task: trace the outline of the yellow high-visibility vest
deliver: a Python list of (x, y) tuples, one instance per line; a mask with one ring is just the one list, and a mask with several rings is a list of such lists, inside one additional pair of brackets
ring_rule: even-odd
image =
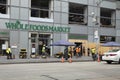
[(95, 52), (95, 48), (94, 47), (91, 51), (94, 55), (96, 51)]
[(42, 50), (42, 52), (45, 52), (45, 47), (43, 47)]
[(6, 51), (6, 53), (9, 53), (7, 54), (11, 53), (11, 49), (9, 48), (7, 48)]

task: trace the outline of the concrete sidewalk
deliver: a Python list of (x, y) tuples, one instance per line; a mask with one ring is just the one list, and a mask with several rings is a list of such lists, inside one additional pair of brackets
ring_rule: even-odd
[[(6, 57), (0, 57), (0, 64), (12, 64), (19, 63), (17, 64), (22, 63), (50, 63), (57, 62), (61, 62), (61, 58), (56, 58), (52, 57), (44, 59), (43, 58), (31, 59), (33, 58), (25, 59), (11, 59), (7, 60)], [(91, 55), (90, 57), (88, 56), (83, 56), (78, 58), (74, 57), (72, 58), (72, 62), (82, 62), (89, 61), (93, 61)], [(69, 62), (69, 60), (64, 60), (64, 62)]]

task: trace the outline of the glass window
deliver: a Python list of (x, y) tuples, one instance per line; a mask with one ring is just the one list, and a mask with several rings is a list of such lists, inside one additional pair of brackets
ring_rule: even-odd
[(87, 25), (87, 7), (86, 9), (87, 6), (79, 4), (71, 3), (69, 5), (69, 24), (82, 24)]
[(31, 17), (35, 17), (44, 18), (49, 18), (50, 16), (49, 17), (50, 12), (49, 14), (50, 10), (50, 1), (52, 0), (31, 0)]
[(103, 43), (113, 41), (115, 41), (115, 37), (113, 36), (100, 36), (100, 42)]
[(43, 44), (48, 45), (50, 42), (50, 34), (39, 34), (39, 41), (43, 42)]
[(37, 38), (37, 34), (32, 33), (31, 36), (31, 42), (34, 43), (35, 43)]
[(2, 4), (6, 4), (7, 0), (0, 0), (1, 5)]
[(3, 14), (7, 14), (7, 0), (0, 0), (0, 13)]
[(115, 19), (116, 21), (115, 16), (115, 11), (110, 9), (102, 8), (101, 7), (100, 17), (101, 15), (100, 19), (101, 27), (115, 28), (115, 22), (116, 24)]

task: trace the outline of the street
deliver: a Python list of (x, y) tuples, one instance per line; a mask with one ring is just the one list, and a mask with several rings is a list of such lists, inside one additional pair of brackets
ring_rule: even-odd
[(36, 63), (20, 64), (0, 64), (0, 80), (120, 80), (120, 64), (114, 64), (116, 63), (111, 64), (107, 64), (104, 62), (76, 62), (70, 63), (67, 62), (63, 63)]

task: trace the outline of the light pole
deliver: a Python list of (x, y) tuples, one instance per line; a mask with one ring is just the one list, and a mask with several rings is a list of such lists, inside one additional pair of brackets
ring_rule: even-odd
[[(92, 20), (94, 24), (94, 31), (93, 35), (94, 33), (93, 37), (94, 35), (94, 40), (93, 40), (96, 44), (96, 55), (97, 53), (99, 58), (98, 47), (99, 49), (98, 43), (99, 45), (99, 20), (100, 18), (98, 14), (98, 11), (100, 7), (100, 5), (103, 0), (100, 0), (94, 3), (96, 3), (96, 10), (95, 8), (96, 12), (96, 14), (94, 10), (91, 14), (92, 14)], [(94, 1), (95, 1), (96, 0), (94, 0)]]

